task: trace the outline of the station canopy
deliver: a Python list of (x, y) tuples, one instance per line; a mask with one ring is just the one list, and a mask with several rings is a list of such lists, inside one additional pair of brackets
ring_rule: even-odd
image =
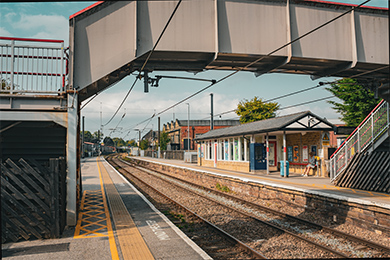
[(267, 133), (276, 135), (285, 133), (288, 134), (300, 132), (327, 131), (333, 131), (336, 127), (325, 119), (318, 116), (309, 111), (305, 111), (297, 113), (263, 120), (220, 129), (212, 130), (196, 138), (197, 141), (208, 140), (213, 139), (234, 137), (235, 136), (241, 136), (257, 134), (265, 134)]

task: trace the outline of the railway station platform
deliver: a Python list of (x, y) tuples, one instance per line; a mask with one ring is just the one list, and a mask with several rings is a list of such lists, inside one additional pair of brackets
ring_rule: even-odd
[(329, 178), (311, 176), (305, 177), (298, 173), (289, 173), (289, 177), (287, 178), (281, 176), (279, 171), (272, 172), (268, 175), (265, 173), (257, 173), (253, 174), (220, 169), (210, 167), (200, 166), (196, 164), (186, 163), (180, 160), (172, 160), (144, 157), (135, 157), (136, 159), (154, 162), (155, 163), (195, 170), (198, 171), (216, 175), (234, 178), (244, 181), (248, 181), (258, 183), (277, 188), (286, 189), (303, 192), (304, 193), (318, 195), (331, 198), (369, 206), (375, 206), (387, 209), (390, 209), (390, 194), (353, 189), (349, 188), (338, 187), (332, 184)]
[(81, 166), (83, 194), (80, 207), (77, 224), (74, 228), (70, 228), (65, 231), (60, 239), (37, 240), (6, 244), (2, 245), (2, 258), (8, 259), (126, 259), (212, 259), (160, 212), (139, 192), (109, 164), (101, 157), (91, 157), (82, 160)]

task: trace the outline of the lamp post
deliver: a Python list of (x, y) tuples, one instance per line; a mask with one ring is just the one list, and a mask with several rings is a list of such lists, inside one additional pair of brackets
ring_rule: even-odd
[(140, 155), (140, 149), (141, 135), (141, 130), (139, 129), (134, 129), (134, 130), (139, 132), (138, 146), (138, 150), (137, 155)]
[(189, 138), (190, 134), (189, 129), (190, 129), (189, 127), (190, 111), (190, 105), (189, 103), (185, 103), (188, 105), (188, 113), (187, 128), (187, 138), (188, 144), (187, 142), (188, 146), (188, 153), (190, 149), (190, 142)]

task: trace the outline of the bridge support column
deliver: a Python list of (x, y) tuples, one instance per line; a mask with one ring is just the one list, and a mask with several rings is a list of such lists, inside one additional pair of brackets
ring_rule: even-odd
[(75, 226), (77, 221), (77, 140), (78, 118), (78, 97), (77, 93), (69, 93), (67, 97), (67, 110), (68, 116), (67, 139), (67, 145), (66, 149), (67, 159), (67, 204), (66, 208), (67, 216), (67, 226)]

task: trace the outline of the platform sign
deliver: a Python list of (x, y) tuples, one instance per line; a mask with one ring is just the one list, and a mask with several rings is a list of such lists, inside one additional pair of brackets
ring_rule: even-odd
[(225, 154), (225, 160), (229, 160), (229, 142), (227, 141), (225, 141), (225, 150), (224, 148)]
[(300, 157), (299, 150), (299, 146), (293, 146), (293, 161), (295, 162), (299, 162)]
[(308, 146), (306, 145), (305, 144), (302, 148), (302, 154), (303, 162), (308, 162)]
[(317, 146), (316, 145), (312, 145), (311, 148), (311, 152), (313, 152), (316, 157), (317, 155)]
[(328, 132), (324, 132), (322, 135), (322, 146), (329, 146), (330, 144), (330, 137)]
[(293, 148), (292, 146), (288, 146), (287, 149), (287, 155), (288, 161), (292, 162), (293, 160)]

